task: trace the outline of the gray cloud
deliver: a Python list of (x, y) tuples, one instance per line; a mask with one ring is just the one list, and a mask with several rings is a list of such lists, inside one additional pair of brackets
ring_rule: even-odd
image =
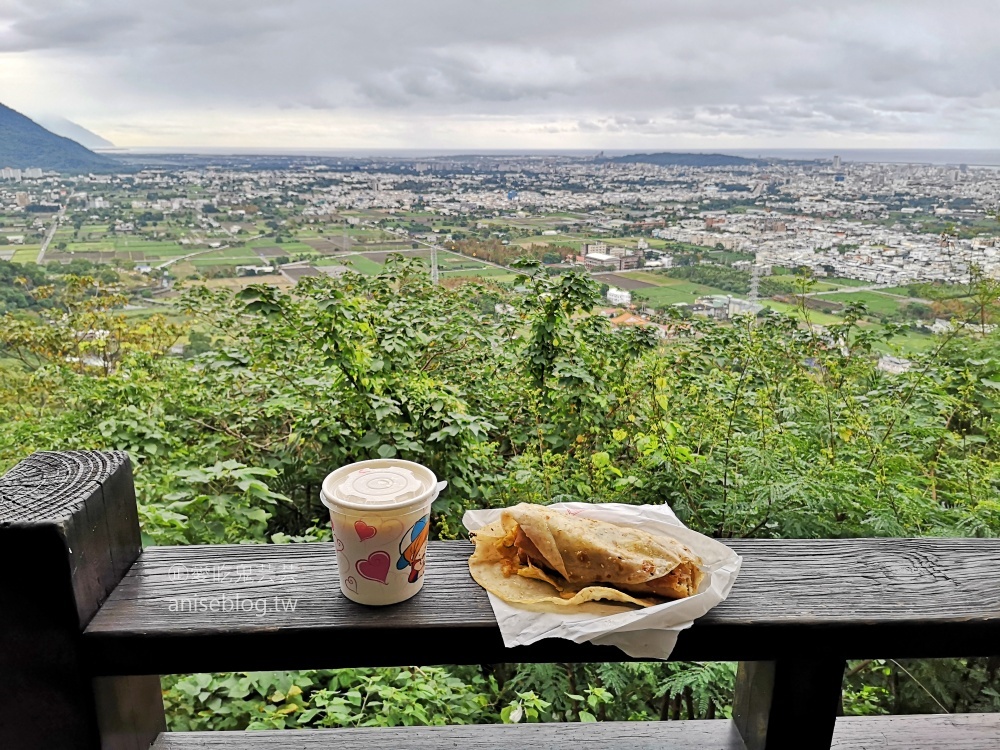
[(602, 135), (696, 139), (772, 137), (824, 139), (925, 135), (932, 145), (997, 146), (994, 123), (1000, 113), (1000, 46), (995, 43), (995, 4), (990, 0), (965, 0), (960, 6), (928, 0), (701, 0), (587, 0), (425, 0), (418, 2), (343, 0), (244, 0), (236, 6), (229, 0), (0, 0), (0, 70), (10, 61), (31, 75), (0, 77), (0, 100), (28, 109), (44, 107), (85, 122), (110, 123), (122, 133), (163, 132), (188, 141), (240, 123), (279, 140), (295, 136), (293, 122), (299, 115), (321, 131), (324, 116), (339, 127), (403, 133), (408, 120), (421, 138), (474, 124), (488, 138), (492, 122), (499, 132), (571, 135), (597, 143)]

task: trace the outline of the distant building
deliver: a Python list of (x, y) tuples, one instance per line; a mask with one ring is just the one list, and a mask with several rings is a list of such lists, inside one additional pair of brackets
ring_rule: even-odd
[(738, 315), (751, 314), (756, 315), (764, 309), (763, 305), (757, 302), (746, 300), (739, 298), (729, 297), (729, 303), (728, 316), (731, 318)]
[(694, 314), (715, 319), (724, 320), (729, 317), (730, 301), (731, 297), (722, 295), (710, 295), (696, 300), (695, 304), (690, 307)]
[(596, 268), (611, 267), (619, 271), (621, 266), (619, 259), (607, 253), (591, 252), (584, 255), (584, 263), (586, 267), (591, 269)]
[(842, 161), (840, 155), (835, 155), (833, 158), (833, 169), (840, 169), (842, 165)]
[(237, 276), (246, 276), (261, 275), (273, 273), (274, 269), (271, 265), (237, 265), (235, 269)]
[(627, 270), (641, 268), (644, 262), (644, 257), (642, 254), (634, 253), (625, 255), (620, 258), (620, 266), (621, 270)]
[(18, 192), (15, 196), (15, 202), (18, 207), (23, 208), (27, 207), (30, 203), (30, 199), (28, 193), (22, 192)]
[(613, 255), (609, 253), (598, 253), (594, 252), (585, 255), (583, 259), (584, 264), (588, 269), (601, 268), (610, 268), (613, 270), (629, 270), (642, 267), (644, 259), (643, 255), (636, 253), (624, 254), (620, 256)]
[(901, 374), (906, 372), (910, 369), (912, 362), (906, 359), (887, 355), (880, 358), (877, 364), (877, 368), (882, 371), (892, 374)]
[(606, 297), (611, 304), (618, 305), (630, 305), (632, 301), (631, 294), (629, 291), (610, 287), (606, 293)]

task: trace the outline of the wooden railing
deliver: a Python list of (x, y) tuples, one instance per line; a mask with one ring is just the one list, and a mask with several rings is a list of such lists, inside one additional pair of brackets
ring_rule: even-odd
[(985, 656), (1000, 653), (1000, 541), (960, 539), (732, 540), (745, 564), (730, 597), (681, 635), (672, 659), (740, 661), (732, 720), (262, 732), (166, 733), (158, 675), (170, 673), (399, 665), (622, 661), (617, 649), (553, 640), (505, 650), (486, 596), (467, 574), (468, 542), (431, 543), (423, 592), (412, 600), (389, 608), (367, 608), (347, 601), (338, 590), (334, 549), (328, 544), (167, 547), (141, 550), (131, 469), (126, 454), (115, 452), (60, 452), (34, 454), (0, 478), (0, 551), (4, 573), (0, 611), (0, 748), (179, 750), (203, 748), (535, 747), (773, 748), (1000, 748), (1000, 721), (996, 715), (836, 718), (846, 658)]

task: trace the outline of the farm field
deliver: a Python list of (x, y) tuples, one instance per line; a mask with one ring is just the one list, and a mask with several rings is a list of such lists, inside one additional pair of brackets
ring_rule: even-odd
[(634, 299), (640, 298), (657, 307), (681, 303), (693, 304), (699, 297), (714, 295), (728, 295), (726, 291), (716, 288), (648, 271), (626, 271), (618, 274), (598, 275), (594, 279), (617, 286), (614, 281), (609, 281), (608, 276), (616, 280), (621, 284), (620, 288), (635, 291)]
[(828, 301), (845, 304), (861, 302), (866, 305), (870, 313), (877, 315), (883, 315), (894, 314), (904, 301), (878, 292), (870, 291), (862, 292), (848, 292), (825, 295), (821, 298)]
[(28, 262), (35, 262), (37, 258), (40, 247), (39, 245), (33, 245), (31, 246), (20, 246), (16, 249), (12, 258), (13, 262), (23, 263)]
[(839, 287), (852, 287), (871, 286), (871, 283), (866, 281), (841, 277), (823, 277), (822, 282), (835, 285)]
[(759, 301), (762, 305), (775, 311), (787, 314), (802, 320), (807, 320), (810, 324), (821, 325), (826, 325), (842, 323), (843, 319), (835, 315), (811, 309), (807, 309), (805, 318), (803, 317), (802, 310), (796, 305), (776, 301), (768, 299)]
[(675, 284), (644, 288), (635, 293), (634, 299), (640, 297), (646, 300), (655, 307), (660, 307), (680, 303), (693, 304), (698, 298), (711, 295), (726, 294), (722, 290), (678, 279)]
[(888, 343), (882, 342), (876, 342), (873, 348), (881, 353), (905, 356), (927, 352), (932, 350), (941, 344), (941, 338), (935, 335), (922, 333), (914, 330), (910, 330)]
[(593, 275), (594, 279), (601, 283), (606, 283), (610, 286), (629, 291), (655, 287), (663, 285), (659, 281), (664, 277), (653, 277), (650, 274), (651, 279), (644, 279), (636, 278), (635, 272), (626, 272), (624, 273), (613, 273), (597, 274)]
[(280, 288), (287, 288), (293, 286), (292, 282), (284, 276), (280, 274), (268, 274), (270, 275), (248, 276), (233, 278), (210, 279), (198, 282), (189, 282), (203, 285), (210, 288), (223, 288), (236, 291), (241, 290), (247, 286), (253, 284), (266, 284), (276, 286)]
[(517, 274), (494, 267), (484, 267), (480, 269), (465, 269), (449, 271), (441, 270), (441, 278), (487, 278), (493, 281), (502, 282), (509, 282), (513, 281), (517, 278)]
[[(346, 265), (361, 273), (375, 274), (381, 271), (390, 254), (397, 253), (405, 257), (419, 257), (428, 262), (430, 255), (430, 249), (422, 248), (388, 252), (347, 253), (324, 257), (315, 261), (317, 268), (338, 265)], [(458, 277), (488, 276), (497, 279), (504, 277), (516, 278), (516, 274), (501, 268), (497, 268), (456, 253), (438, 250), (438, 263), (442, 274)]]

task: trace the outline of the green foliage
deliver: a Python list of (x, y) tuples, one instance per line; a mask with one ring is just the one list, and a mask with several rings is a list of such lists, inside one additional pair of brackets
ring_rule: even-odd
[(193, 731), (209, 729), (264, 729), (463, 724), (483, 719), (490, 709), (485, 692), (491, 687), (484, 678), (478, 676), (467, 682), (453, 676), (442, 668), (406, 669), (350, 669), (285, 673), (257, 672), (164, 677), (164, 701), (171, 731)]
[[(395, 257), (378, 274), (305, 279), (290, 293), (255, 285), (238, 295), (203, 288), (190, 292), (183, 305), (199, 322), (190, 358), (167, 357), (170, 328), (115, 315), (93, 281), (70, 276), (55, 299), (65, 313), (28, 319), (7, 315), (0, 336), (0, 354), (22, 361), (0, 380), (0, 464), (6, 466), (37, 449), (121, 448), (133, 457), (144, 539), (147, 543), (290, 542), (329, 539), (327, 513), (318, 500), (319, 482), (336, 465), (378, 456), (398, 456), (424, 462), (451, 484), (433, 508), (434, 533), (443, 539), (460, 536), (465, 508), (563, 500), (669, 503), (689, 526), (716, 537), (994, 536), (1000, 533), (999, 366), (997, 334), (979, 336), (996, 311), (991, 287), (970, 297), (972, 330), (957, 327), (898, 376), (877, 369), (878, 352), (899, 334), (895, 326), (859, 326), (864, 309), (849, 306), (842, 323), (814, 332), (777, 313), (723, 324), (692, 322), (695, 335), (662, 342), (645, 329), (616, 329), (592, 310), (599, 299), (597, 283), (574, 270), (554, 277), (527, 261), (513, 291), (465, 284), (452, 290), (432, 285), (420, 261)], [(735, 672), (731, 664), (556, 664), (434, 669), (341, 670), (270, 675), (211, 675), (167, 679), (166, 697), (173, 728), (324, 726), (482, 721), (575, 721), (726, 716)], [(849, 677), (846, 712), (934, 710), (929, 694), (953, 711), (1000, 707), (993, 661), (971, 659), (867, 666)], [(100, 367), (82, 364), (80, 353), (100, 355)]]

